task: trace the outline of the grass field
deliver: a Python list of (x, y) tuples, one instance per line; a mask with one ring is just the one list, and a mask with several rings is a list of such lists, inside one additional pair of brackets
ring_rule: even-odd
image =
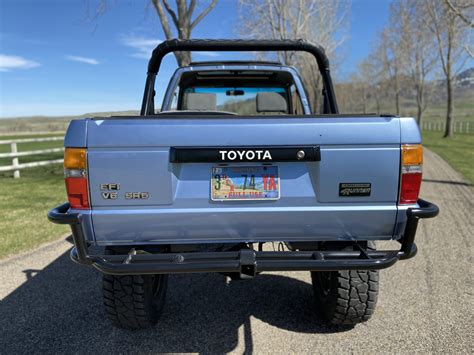
[(472, 184), (474, 183), (474, 134), (456, 134), (453, 138), (447, 139), (442, 138), (443, 132), (433, 132), (423, 131), (423, 145), (432, 150), (438, 154), (450, 164), (454, 169), (458, 171), (464, 176), (466, 180)]
[[(53, 240), (68, 232), (68, 227), (51, 224), (45, 216), (50, 208), (66, 200), (63, 176), (63, 169), (61, 164), (47, 166), (21, 170), (21, 179), (12, 179), (12, 172), (0, 173), (0, 258), (26, 250), (31, 249), (45, 242)], [(54, 141), (52, 142), (24, 143), (18, 146), (19, 151), (42, 149), (62, 146), (62, 141)], [(20, 163), (40, 160), (59, 159), (63, 154), (60, 152), (55, 154), (49, 154), (20, 158)], [(1, 140), (32, 137), (22, 135), (20, 136), (8, 136), (0, 137)], [(10, 152), (10, 145), (0, 145), (0, 152)], [(11, 165), (11, 159), (0, 159), (0, 165)]]

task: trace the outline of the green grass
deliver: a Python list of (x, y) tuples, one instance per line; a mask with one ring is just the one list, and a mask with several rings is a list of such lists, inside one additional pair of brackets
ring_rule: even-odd
[(66, 200), (62, 166), (58, 164), (53, 166), (41, 167), (24, 170), (25, 174), (19, 179), (7, 178), (0, 178), (0, 258), (26, 250), (31, 249), (45, 242), (53, 240), (68, 232), (67, 226), (56, 225), (49, 222), (46, 217), (48, 210)]
[[(21, 170), (21, 179), (12, 179), (12, 172), (0, 173), (0, 258), (37, 247), (41, 244), (55, 239), (68, 232), (68, 227), (56, 225), (49, 222), (46, 217), (48, 210), (66, 200), (63, 176), (63, 169), (61, 164), (47, 166)], [(55, 141), (51, 142), (27, 143), (19, 145), (19, 151), (33, 150), (57, 147), (62, 147), (62, 141)], [(20, 158), (20, 163), (40, 160), (59, 159), (63, 154), (60, 152), (55, 154), (49, 154)], [(4, 140), (29, 137), (28, 136), (1, 136), (0, 140)], [(0, 159), (0, 165), (11, 165), (11, 159)], [(0, 152), (10, 152), (10, 146), (0, 145)]]
[(432, 150), (438, 154), (449, 163), (452, 167), (463, 175), (467, 181), (473, 184), (474, 182), (474, 134), (457, 134), (452, 138), (442, 138), (443, 132), (423, 131), (423, 145)]

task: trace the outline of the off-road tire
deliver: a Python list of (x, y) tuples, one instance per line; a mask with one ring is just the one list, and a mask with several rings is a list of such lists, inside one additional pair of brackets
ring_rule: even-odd
[(367, 271), (357, 271), (311, 272), (312, 281), (315, 299), (315, 305), (317, 313), (326, 321), (331, 324), (338, 325), (354, 325), (369, 320), (375, 310), (377, 300), (379, 285), (379, 276), (378, 271), (373, 270)]
[(168, 275), (109, 275), (103, 274), (103, 292), (105, 311), (108, 318), (115, 326), (126, 329), (132, 330), (149, 328), (155, 325), (161, 315), (164, 306), (167, 287)]

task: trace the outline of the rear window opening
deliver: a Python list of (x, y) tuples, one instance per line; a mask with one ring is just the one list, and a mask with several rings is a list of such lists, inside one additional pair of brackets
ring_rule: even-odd
[(272, 114), (280, 113), (285, 114), (289, 114), (289, 98), (286, 88), (282, 87), (241, 87), (189, 87), (184, 90), (181, 109), (192, 110), (200, 109), (214, 111), (221, 111), (230, 112), (241, 115)]
[(218, 113), (223, 113), (237, 115), (296, 115), (304, 113), (300, 95), (290, 73), (282, 71), (222, 70), (212, 70), (208, 71), (195, 71), (183, 73), (174, 89), (170, 109), (165, 111), (184, 111)]

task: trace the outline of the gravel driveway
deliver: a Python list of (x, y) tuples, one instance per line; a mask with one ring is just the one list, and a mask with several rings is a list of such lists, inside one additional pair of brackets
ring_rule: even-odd
[(457, 353), (474, 351), (474, 342), (472, 240), (474, 201), (473, 191), (452, 168), (434, 153), (427, 151), (425, 155), (425, 170), (422, 197), (439, 205), (441, 212), (437, 219), (421, 221), (417, 239), (419, 252), (416, 257), (381, 272), (381, 290), (377, 309), (373, 319), (352, 329), (327, 327), (312, 315), (312, 295), (309, 272), (260, 274), (254, 281), (225, 283), (222, 275), (187, 275), (171, 277), (166, 309), (157, 327), (146, 331), (130, 332), (112, 328), (103, 315), (99, 272), (73, 264), (69, 259), (70, 242), (63, 240), (50, 244), (30, 253), (0, 263), (1, 282), (0, 287), (0, 354), (32, 353), (153, 353), (157, 352), (252, 353), (277, 353), (404, 352), (420, 351)]

